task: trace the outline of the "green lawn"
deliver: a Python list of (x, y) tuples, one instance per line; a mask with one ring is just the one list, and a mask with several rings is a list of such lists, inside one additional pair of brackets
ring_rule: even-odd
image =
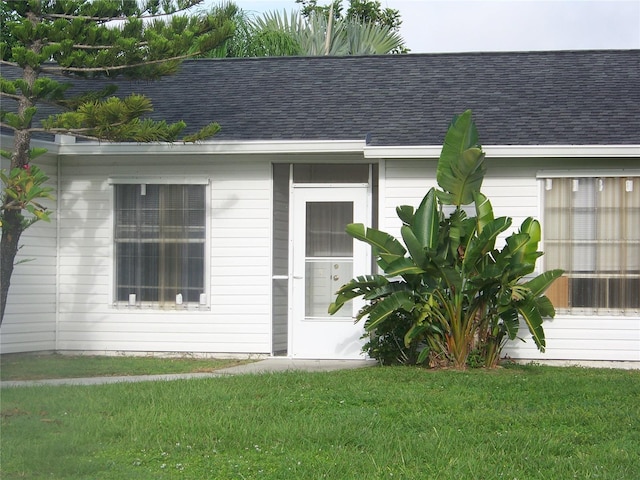
[(2, 461), (0, 475), (3, 479), (365, 479), (637, 479), (640, 466), (640, 372), (533, 366), (513, 366), (495, 371), (432, 371), (415, 368), (387, 367), (325, 373), (292, 372), (206, 379), (95, 386), (8, 388), (2, 390)]
[(182, 357), (176, 358), (141, 357), (127, 356), (79, 356), (54, 354), (50, 355), (18, 354), (0, 355), (0, 380), (33, 380), (57, 378), (73, 378), (99, 376), (143, 375), (196, 372), (208, 372), (246, 362), (245, 360), (223, 359), (209, 359)]

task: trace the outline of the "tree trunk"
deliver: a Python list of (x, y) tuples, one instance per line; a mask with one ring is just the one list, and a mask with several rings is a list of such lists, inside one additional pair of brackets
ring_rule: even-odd
[[(3, 321), (11, 277), (13, 272), (15, 260), (18, 251), (20, 238), (24, 230), (22, 211), (20, 210), (9, 209), (3, 211), (2, 232), (2, 236), (0, 242), (0, 326)], [(31, 135), (28, 130), (14, 132), (14, 153), (12, 157), (10, 169), (17, 168), (22, 168), (28, 164)], [(2, 199), (5, 205), (11, 199), (6, 197)]]
[(22, 227), (21, 216), (17, 211), (12, 210), (4, 212), (2, 236), (0, 242), (0, 326), (3, 321), (11, 277), (14, 269), (15, 258), (17, 254), (19, 242), (23, 229)]
[[(0, 242), (0, 326), (3, 321), (11, 277), (13, 272), (15, 260), (18, 250), (20, 238), (24, 230), (22, 210), (4, 209), (2, 215), (2, 236)], [(17, 168), (23, 168), (29, 164), (30, 156), (31, 132), (31, 121), (25, 127), (14, 132), (14, 148), (11, 160), (10, 169)], [(31, 91), (38, 77), (38, 72), (30, 66), (26, 66), (23, 71), (23, 79)], [(29, 107), (34, 106), (33, 100), (23, 94), (18, 102), (18, 115), (23, 116)], [(41, 48), (39, 42), (31, 48), (38, 53)], [(2, 200), (5, 206), (10, 199), (5, 196)]]

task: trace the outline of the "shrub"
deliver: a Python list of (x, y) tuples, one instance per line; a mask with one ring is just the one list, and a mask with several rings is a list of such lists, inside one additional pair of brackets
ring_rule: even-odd
[[(536, 260), (543, 254), (537, 250), (541, 235), (540, 223), (528, 217), (516, 232), (508, 236), (502, 250), (495, 249), (496, 238), (511, 227), (513, 219), (506, 217), (495, 218), (490, 200), (479, 191), (485, 174), (484, 156), (470, 110), (454, 118), (447, 132), (437, 168), (437, 180), (441, 190), (430, 188), (418, 208), (400, 206), (395, 210), (403, 224), (401, 228), (402, 242), (387, 233), (358, 224), (349, 224), (346, 230), (353, 238), (369, 243), (382, 274), (357, 277), (341, 288), (328, 312), (334, 314), (349, 300), (361, 296), (368, 302), (358, 315), (358, 321), (366, 317), (365, 328), (373, 336), (365, 347), (369, 354), (383, 363), (399, 361), (451, 365), (457, 368), (465, 368), (473, 351), (473, 364), (494, 367), (506, 342), (517, 337), (520, 320), (524, 321), (538, 348), (544, 352), (545, 344), (543, 318), (555, 316), (555, 310), (544, 292), (563, 271), (553, 270), (528, 279), (535, 269)], [(470, 216), (468, 210), (475, 210), (475, 216)]]

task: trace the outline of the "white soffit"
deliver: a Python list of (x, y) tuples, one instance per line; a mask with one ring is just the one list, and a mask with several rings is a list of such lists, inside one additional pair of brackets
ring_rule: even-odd
[[(640, 157), (640, 145), (533, 145), (529, 146), (493, 145), (483, 145), (483, 150), (488, 158), (582, 158), (589, 157), (593, 158), (602, 157)], [(365, 158), (382, 158), (391, 159), (395, 158), (412, 159), (439, 158), (442, 146), (365, 146), (364, 151)]]

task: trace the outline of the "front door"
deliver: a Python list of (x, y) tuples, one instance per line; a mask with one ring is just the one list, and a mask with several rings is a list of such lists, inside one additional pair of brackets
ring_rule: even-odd
[(290, 323), (290, 355), (298, 358), (349, 359), (361, 358), (363, 323), (354, 324), (355, 315), (362, 304), (357, 302), (349, 302), (336, 314), (331, 316), (327, 313), (329, 304), (334, 300), (336, 291), (355, 276), (369, 273), (369, 250), (367, 245), (353, 239), (345, 233), (345, 226), (350, 223), (368, 223), (367, 187), (295, 187), (293, 195), (293, 277), (292, 290), (293, 308)]

